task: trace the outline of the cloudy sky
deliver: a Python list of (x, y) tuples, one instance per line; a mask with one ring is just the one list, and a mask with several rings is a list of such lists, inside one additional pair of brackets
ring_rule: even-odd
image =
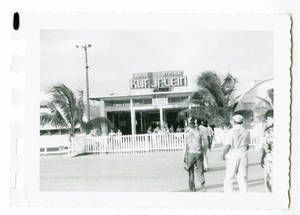
[(273, 32), (263, 31), (151, 31), (75, 31), (53, 30), (43, 30), (41, 34), (41, 90), (45, 90), (55, 83), (64, 83), (73, 89), (85, 89), (84, 57), (83, 50), (75, 48), (76, 44), (90, 43), (93, 47), (88, 50), (90, 85), (90, 96), (103, 96), (111, 93), (124, 95), (129, 93), (129, 81), (134, 73), (138, 73), (173, 70), (183, 70), (190, 80), (191, 87), (193, 87), (195, 78), (205, 70), (213, 70), (222, 76), (229, 72), (239, 79), (238, 92), (242, 91), (249, 87), (256, 80), (265, 80), (273, 77)]

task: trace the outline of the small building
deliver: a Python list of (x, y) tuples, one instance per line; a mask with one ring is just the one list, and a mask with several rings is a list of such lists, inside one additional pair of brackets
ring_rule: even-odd
[(153, 128), (157, 126), (161, 127), (166, 126), (175, 128), (184, 126), (184, 122), (177, 116), (181, 111), (188, 108), (192, 108), (189, 102), (190, 98), (195, 91), (188, 86), (188, 80), (183, 71), (163, 71), (161, 72), (135, 73), (129, 83), (130, 93), (127, 95), (114, 95), (95, 97), (90, 98), (94, 110), (99, 116), (106, 117), (113, 123), (116, 128), (121, 130), (123, 134), (137, 134), (146, 133), (150, 126)]

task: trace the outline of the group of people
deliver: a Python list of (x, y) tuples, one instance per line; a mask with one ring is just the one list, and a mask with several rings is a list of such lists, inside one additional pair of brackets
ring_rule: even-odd
[[(234, 183), (237, 178), (240, 193), (241, 192), (247, 192), (248, 184), (248, 153), (250, 142), (250, 134), (248, 129), (244, 128), (243, 123), (244, 123), (244, 119), (242, 115), (237, 114), (232, 117), (231, 122), (232, 128), (227, 131), (224, 141), (224, 149), (221, 157), (226, 163), (226, 168), (224, 182), (224, 192), (234, 192)], [(201, 124), (198, 127), (195, 119), (190, 119), (189, 124), (185, 132), (186, 146), (184, 156), (184, 168), (188, 171), (189, 179), (189, 187), (190, 191), (196, 191), (195, 184), (195, 172), (200, 183), (200, 191), (206, 191), (205, 184), (205, 178), (204, 174), (207, 169), (207, 149), (210, 148), (209, 144), (212, 136), (208, 127)], [(261, 156), (260, 160), (261, 166), (264, 170), (264, 177), (266, 192), (272, 192), (272, 167), (273, 135), (273, 111), (269, 111), (265, 114), (266, 124), (264, 131), (263, 144), (261, 148)]]
[(120, 129), (117, 129), (116, 133), (113, 129), (111, 129), (108, 135), (110, 137), (118, 136), (122, 136), (122, 133)]
[(175, 130), (173, 125), (172, 124), (169, 128), (166, 123), (161, 127), (160, 125), (150, 126), (149, 126), (147, 130), (147, 134), (162, 134), (178, 132), (182, 132), (185, 130), (179, 126), (177, 126), (176, 130)]

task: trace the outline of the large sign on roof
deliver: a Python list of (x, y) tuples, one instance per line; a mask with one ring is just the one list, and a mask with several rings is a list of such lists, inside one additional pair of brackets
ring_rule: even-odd
[(139, 73), (134, 73), (133, 75), (133, 79), (130, 80), (130, 89), (137, 89), (156, 88), (163, 88), (176, 87), (187, 86), (187, 78), (188, 77), (184, 76), (183, 71), (162, 71), (164, 72), (159, 72)]

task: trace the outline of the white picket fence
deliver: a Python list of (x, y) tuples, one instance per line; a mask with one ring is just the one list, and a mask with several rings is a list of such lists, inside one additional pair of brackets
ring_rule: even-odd
[(40, 136), (39, 141), (40, 151), (40, 155), (48, 155), (67, 154), (69, 151), (69, 144), (70, 144), (69, 140), (69, 136), (68, 134), (66, 135), (44, 135)]
[[(101, 154), (116, 153), (140, 153), (147, 152), (170, 151), (176, 151), (181, 150), (185, 147), (184, 137), (184, 133), (170, 133), (168, 134), (150, 134), (130, 135), (126, 135), (111, 137), (107, 136), (95, 137), (91, 137), (84, 135), (73, 138), (70, 144), (68, 135), (46, 135), (40, 137), (40, 155), (65, 154), (75, 155), (85, 153), (97, 153)], [(223, 142), (227, 131), (216, 127), (212, 148), (221, 147), (223, 146)], [(261, 147), (262, 137), (256, 131), (250, 129), (251, 145), (255, 146), (258, 151)]]
[[(76, 155), (86, 153), (106, 154), (117, 153), (141, 153), (150, 152), (173, 151), (178, 151), (183, 150), (185, 146), (184, 133), (170, 133), (166, 134), (147, 134), (133, 135), (111, 136), (103, 136), (95, 137), (85, 136), (75, 137), (69, 147), (69, 155)], [(215, 136), (213, 143), (212, 148), (222, 147), (226, 132), (222, 128), (222, 132)], [(250, 129), (251, 145), (255, 146), (259, 145), (258, 137)]]
[(114, 136), (86, 137), (80, 137), (74, 138), (70, 146), (69, 153), (73, 155), (85, 153), (97, 153), (101, 154), (116, 153), (143, 153), (147, 152), (170, 151), (175, 151), (182, 150), (185, 144), (184, 141), (184, 133), (172, 133), (168, 134), (152, 134), (130, 135)]

